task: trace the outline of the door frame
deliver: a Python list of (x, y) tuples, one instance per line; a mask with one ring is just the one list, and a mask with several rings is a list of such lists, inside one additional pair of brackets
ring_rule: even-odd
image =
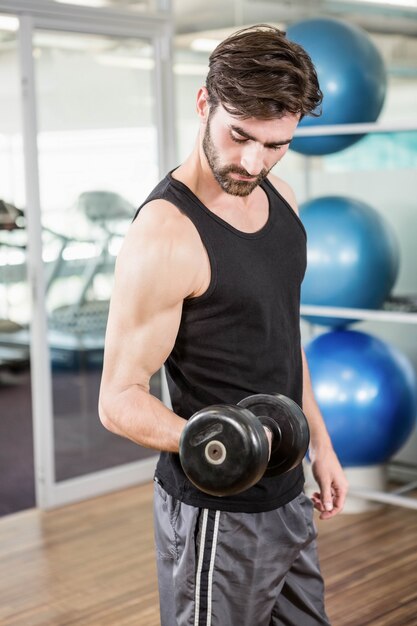
[[(139, 14), (126, 10), (102, 9), (59, 3), (48, 0), (0, 0), (0, 12), (12, 15), (19, 19), (18, 43), (23, 124), (22, 128), (24, 152), (28, 242), (27, 267), (31, 306), (31, 366), (32, 412), (34, 440), (34, 464), (36, 503), (39, 508), (48, 509), (134, 485), (152, 479), (157, 457), (122, 465), (64, 481), (55, 482), (55, 466), (51, 369), (47, 336), (46, 302), (44, 297), (46, 280), (42, 254), (41, 206), (40, 198), (37, 138), (38, 132), (35, 75), (32, 46), (34, 31), (38, 29), (141, 39), (147, 39), (152, 43), (155, 55), (154, 87), (159, 173), (161, 178), (175, 164), (176, 150), (174, 95), (171, 52), (172, 40), (172, 21), (169, 0), (158, 0), (159, 13)], [(162, 398), (169, 406), (169, 396), (164, 374), (162, 373)]]

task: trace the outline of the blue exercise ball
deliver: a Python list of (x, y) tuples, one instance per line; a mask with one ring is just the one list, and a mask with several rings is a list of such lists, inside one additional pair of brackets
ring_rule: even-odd
[[(376, 121), (382, 109), (386, 92), (386, 72), (383, 60), (377, 48), (364, 30), (341, 20), (330, 18), (315, 18), (305, 20), (290, 26), (287, 31), (287, 38), (302, 46), (310, 56), (315, 66), (323, 95), (322, 114), (319, 118), (306, 116), (300, 123), (300, 127), (324, 125), (360, 123), (368, 123)], [(361, 139), (363, 135), (338, 135), (314, 137), (296, 137), (291, 143), (291, 149), (306, 155), (324, 155), (340, 151)]]
[[(387, 298), (397, 278), (399, 267), (399, 247), (396, 237), (381, 214), (362, 201), (342, 196), (325, 196), (305, 202), (300, 207), (300, 215), (307, 233), (307, 269), (301, 291), (301, 304), (369, 309), (378, 309)], [(355, 320), (306, 316), (312, 322), (334, 327), (347, 325)]]
[(347, 467), (376, 465), (384, 463), (400, 450), (409, 437), (414, 427), (417, 410), (417, 386), (415, 374), (409, 361), (402, 353), (382, 340), (365, 333), (349, 330), (340, 330), (326, 333), (315, 338), (305, 349), (311, 375), (313, 389), (336, 452), (342, 464)]

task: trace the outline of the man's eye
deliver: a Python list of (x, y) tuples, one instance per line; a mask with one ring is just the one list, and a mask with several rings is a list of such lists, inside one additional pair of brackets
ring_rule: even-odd
[(232, 140), (237, 143), (244, 143), (248, 141), (246, 138), (239, 138), (233, 135), (230, 135)]
[(279, 145), (275, 146), (270, 146), (270, 150), (271, 149), (275, 151), (277, 151), (281, 149), (283, 147)]

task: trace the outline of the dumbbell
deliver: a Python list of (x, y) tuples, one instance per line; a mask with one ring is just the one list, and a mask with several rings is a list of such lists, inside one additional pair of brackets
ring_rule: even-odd
[[(197, 412), (189, 419), (180, 438), (179, 453), (181, 464), (188, 479), (200, 490), (215, 496), (230, 496), (241, 492), (251, 487), (264, 476), (275, 476), (283, 474), (300, 464), (307, 451), (309, 443), (309, 430), (306, 418), (300, 407), (291, 399), (281, 394), (257, 394), (245, 398), (236, 405), (227, 404), (212, 405)], [(268, 439), (264, 426), (272, 432), (272, 443), (270, 452)]]

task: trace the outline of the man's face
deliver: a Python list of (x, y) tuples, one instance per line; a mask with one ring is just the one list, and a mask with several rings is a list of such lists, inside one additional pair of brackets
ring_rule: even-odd
[(204, 152), (215, 179), (226, 193), (237, 196), (248, 196), (266, 177), (274, 165), (284, 156), (299, 120), (299, 115), (287, 114), (279, 119), (267, 120), (262, 120), (255, 118), (244, 119), (231, 115), (220, 104), (214, 111), (210, 111), (206, 124), (202, 144)]

